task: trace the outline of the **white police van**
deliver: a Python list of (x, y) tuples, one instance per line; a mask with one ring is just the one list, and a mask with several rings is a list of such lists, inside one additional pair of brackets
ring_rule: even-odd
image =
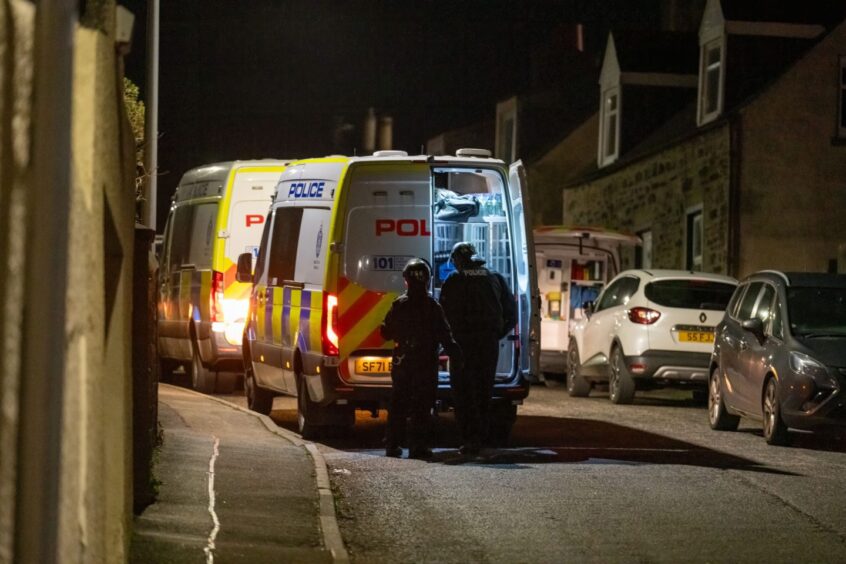
[[(516, 415), (516, 407), (528, 395), (529, 383), (538, 373), (539, 316), (533, 247), (528, 227), (522, 163), (509, 166), (482, 150), (460, 150), (456, 156), (410, 156), (400, 151), (381, 151), (365, 157), (328, 157), (292, 162), (281, 176), (254, 267), (249, 253), (239, 257), (238, 279), (254, 281), (243, 345), (246, 393), (250, 408), (268, 414), (275, 394), (297, 395), (299, 431), (309, 437), (327, 428), (353, 426), (356, 408), (375, 412), (389, 400), (392, 344), (380, 336), (379, 328), (393, 300), (404, 290), (402, 269), (411, 257), (425, 258), (433, 267), (433, 292), (436, 298), (450, 270), (449, 253), (456, 241), (471, 241), (490, 267), (504, 276), (518, 300), (519, 324), (516, 332), (501, 341), (494, 396), (494, 431), (506, 438)], [(439, 392), (442, 409), (450, 405), (448, 359), (443, 356)]]

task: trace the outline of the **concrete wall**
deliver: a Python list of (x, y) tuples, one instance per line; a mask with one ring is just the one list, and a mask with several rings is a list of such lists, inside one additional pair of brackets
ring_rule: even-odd
[(765, 268), (806, 271), (826, 271), (830, 261), (838, 259), (838, 246), (846, 242), (846, 144), (834, 142), (838, 117), (840, 56), (846, 55), (846, 24), (841, 24), (742, 112), (742, 154), (740, 178), (740, 274), (744, 275)]
[[(691, 207), (702, 205), (704, 239), (703, 272), (728, 273), (729, 190), (730, 182), (730, 127), (726, 124), (711, 129), (665, 150), (612, 170), (608, 174), (563, 191), (564, 223), (604, 226), (611, 229), (633, 232), (651, 228), (653, 234), (653, 268), (685, 268), (686, 214)], [(624, 256), (623, 268), (632, 267), (633, 255)]]
[[(77, 28), (75, 39), (72, 130), (72, 186), (70, 222), (66, 341), (45, 346), (45, 354), (50, 354), (51, 347), (64, 347), (66, 357), (63, 413), (55, 415), (62, 418), (58, 539), (62, 562), (118, 562), (126, 560), (131, 524), (131, 279), (134, 215), (134, 188), (126, 172), (134, 169), (133, 153), (121, 145), (128, 123), (121, 109), (120, 68), (114, 45), (114, 1), (105, 1), (99, 9), (107, 15), (100, 29)], [(33, 15), (32, 4), (21, 0), (0, 1), (0, 27), (14, 32), (0, 36), (3, 103), (0, 107), (2, 148), (0, 206), (0, 255), (5, 263), (0, 283), (0, 299), (3, 309), (0, 391), (2, 403), (0, 436), (0, 562), (15, 558), (15, 443), (22, 449), (38, 437), (17, 437), (17, 428), (27, 414), (16, 410), (21, 369), (22, 277), (7, 275), (22, 271), (26, 261), (26, 237), (22, 218), (30, 211), (35, 221), (51, 221), (29, 210), (24, 195), (32, 167), (25, 154), (31, 127), (29, 120), (31, 94), (26, 85), (31, 84)], [(21, 148), (18, 155), (8, 144)]]

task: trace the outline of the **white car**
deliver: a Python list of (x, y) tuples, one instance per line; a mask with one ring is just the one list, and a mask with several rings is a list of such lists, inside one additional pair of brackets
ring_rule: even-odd
[(733, 277), (680, 270), (625, 270), (615, 277), (593, 303), (586, 304), (587, 317), (574, 325), (568, 350), (567, 387), (571, 397), (587, 396), (595, 382), (608, 382), (610, 401), (620, 404), (631, 403), (636, 389), (648, 389), (670, 386), (692, 388), (697, 401), (707, 400), (708, 370), (716, 326), (722, 319), (737, 282)]

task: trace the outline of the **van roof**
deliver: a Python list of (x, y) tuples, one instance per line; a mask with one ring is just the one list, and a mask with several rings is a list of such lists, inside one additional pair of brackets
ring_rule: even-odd
[(317, 158), (310, 158), (292, 162), (291, 166), (313, 163), (328, 163), (332, 162), (345, 164), (349, 164), (361, 162), (426, 162), (436, 164), (442, 163), (447, 164), (461, 164), (461, 165), (472, 164), (504, 165), (504, 163), (501, 159), (478, 157), (460, 157), (448, 155), (438, 155), (440, 156), (422, 154), (418, 155), (376, 155), (356, 156), (334, 155)]
[(189, 170), (183, 174), (180, 184), (189, 184), (198, 182), (219, 181), (225, 181), (230, 171), (233, 167), (278, 165), (286, 165), (295, 159), (272, 159), (267, 159), (239, 160), (218, 162), (199, 166)]

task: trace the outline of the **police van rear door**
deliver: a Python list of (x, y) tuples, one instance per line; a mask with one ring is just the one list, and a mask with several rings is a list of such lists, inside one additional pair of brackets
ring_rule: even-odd
[(523, 376), (533, 382), (540, 379), (539, 359), (540, 347), (540, 319), (538, 307), (540, 301), (538, 288), (534, 246), (532, 236), (531, 220), (525, 171), (522, 161), (518, 161), (509, 166), (509, 193), (511, 201), (513, 235), (519, 311), (520, 345), (521, 345), (520, 366)]
[(390, 368), (387, 362), (369, 362), (371, 358), (389, 356), (379, 330), (382, 322), (392, 302), (404, 289), (402, 271), (407, 261), (414, 256), (431, 262), (431, 204), (430, 169), (426, 163), (402, 161), (365, 161), (351, 164), (345, 198), (344, 256), (340, 274), (338, 302), (338, 330), (341, 374), (352, 383), (390, 383)]

